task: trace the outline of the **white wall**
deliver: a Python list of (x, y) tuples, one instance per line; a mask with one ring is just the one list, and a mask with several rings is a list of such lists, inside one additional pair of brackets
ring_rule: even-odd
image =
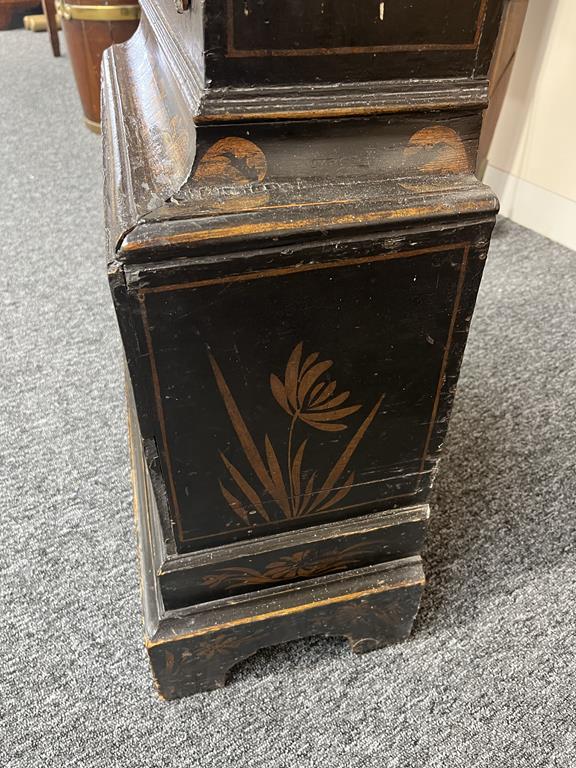
[(576, 0), (530, 0), (524, 28), (504, 105), (488, 155), (488, 163), (484, 179), (500, 197), (502, 214), (576, 250)]

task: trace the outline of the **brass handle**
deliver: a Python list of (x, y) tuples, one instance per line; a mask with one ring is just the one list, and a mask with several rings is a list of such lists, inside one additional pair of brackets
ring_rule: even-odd
[(80, 5), (67, 3), (65, 0), (56, 0), (56, 9), (63, 19), (68, 20), (78, 20), (104, 22), (109, 21), (137, 20), (140, 16), (140, 8), (137, 4), (131, 5)]

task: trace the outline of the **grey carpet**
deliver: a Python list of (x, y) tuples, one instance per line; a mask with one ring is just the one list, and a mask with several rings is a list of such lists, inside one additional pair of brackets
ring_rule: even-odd
[(68, 59), (52, 60), (46, 36), (17, 31), (0, 34), (0, 247), (1, 251), (0, 388), (2, 619), (0, 623), (3, 729), (0, 765), (21, 768), (64, 766), (164, 768), (245, 766), (367, 768), (575, 766), (575, 606), (576, 255), (505, 220), (497, 229), (479, 301), (439, 480), (426, 556), (429, 585), (413, 637), (407, 644), (357, 657), (339, 640), (313, 639), (262, 652), (238, 668), (226, 690), (163, 704), (154, 696), (144, 653), (133, 536), (120, 346), (104, 271), (99, 139), (84, 129)]

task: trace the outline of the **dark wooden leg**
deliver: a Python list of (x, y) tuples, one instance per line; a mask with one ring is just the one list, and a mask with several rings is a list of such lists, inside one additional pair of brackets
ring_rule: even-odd
[(57, 57), (61, 56), (56, 17), (55, 4), (54, 0), (42, 0), (43, 11), (46, 17), (52, 50), (54, 56)]

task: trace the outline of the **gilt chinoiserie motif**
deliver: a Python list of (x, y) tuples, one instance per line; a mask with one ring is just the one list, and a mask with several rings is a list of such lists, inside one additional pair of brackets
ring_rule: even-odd
[(229, 591), (242, 586), (263, 586), (276, 584), (288, 580), (298, 580), (318, 575), (336, 572), (342, 569), (349, 569), (360, 563), (373, 552), (374, 546), (363, 542), (349, 546), (333, 546), (332, 550), (319, 556), (314, 548), (302, 550), (272, 560), (261, 570), (248, 567), (233, 567), (215, 568), (213, 573), (204, 577), (204, 584), (209, 587), (222, 587)]
[[(332, 360), (318, 361), (319, 353), (312, 353), (303, 359), (303, 344), (301, 341), (293, 350), (287, 363), (283, 381), (275, 374), (270, 375), (270, 386), (276, 402), (289, 417), (289, 424), (284, 469), (267, 434), (264, 439), (264, 459), (254, 441), (215, 359), (211, 355), (211, 363), (217, 384), (236, 434), (252, 469), (269, 495), (276, 501), (277, 509), (269, 511), (264, 508), (260, 496), (224, 454), (220, 455), (232, 480), (263, 521), (271, 522), (271, 515), (280, 514), (285, 518), (301, 517), (314, 512), (325, 512), (345, 499), (354, 482), (354, 470), (346, 474), (357, 446), (378, 412), (383, 396), (379, 399), (343, 448), (342, 453), (323, 481), (319, 481), (316, 489), (317, 471), (312, 471), (307, 482), (302, 476), (308, 438), (296, 443), (296, 432), (298, 425), (325, 432), (340, 432), (347, 429), (346, 419), (360, 410), (362, 406), (346, 404), (351, 392), (337, 393), (337, 382), (323, 379), (333, 364)], [(221, 481), (220, 488), (231, 509), (246, 523), (250, 522), (245, 503), (234, 496)]]
[(230, 185), (245, 185), (251, 182), (261, 182), (265, 179), (267, 172), (267, 163), (265, 155), (259, 147), (252, 142), (239, 137), (232, 136), (218, 140), (202, 154), (193, 174), (193, 180), (199, 184)]

